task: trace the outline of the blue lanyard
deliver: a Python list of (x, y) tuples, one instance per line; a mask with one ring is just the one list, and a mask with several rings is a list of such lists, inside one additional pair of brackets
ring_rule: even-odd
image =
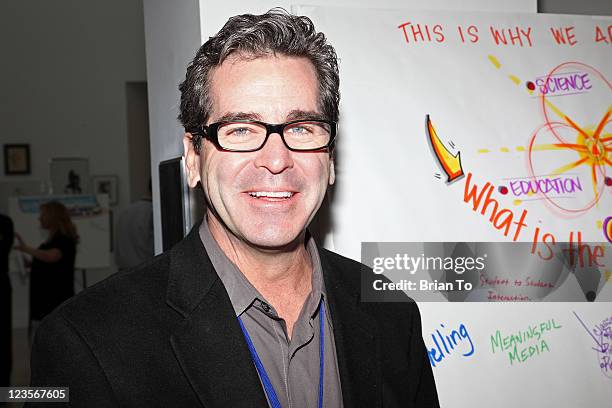
[[(238, 317), (238, 321), (245, 338), (253, 361), (256, 367), (264, 387), (264, 389), (272, 408), (282, 408), (275, 391), (263, 364), (260, 359), (246, 328), (243, 323), (239, 315)], [(320, 345), (319, 349), (320, 359), (320, 375), (318, 399), (318, 408), (322, 408), (323, 406), (324, 363), (324, 326), (325, 314), (324, 303), (321, 301), (319, 319), (320, 323)]]

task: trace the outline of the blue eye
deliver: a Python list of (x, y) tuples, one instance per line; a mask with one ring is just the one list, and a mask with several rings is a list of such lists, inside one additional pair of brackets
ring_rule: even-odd
[(229, 134), (241, 136), (239, 135), (247, 135), (250, 130), (251, 129), (244, 127), (240, 127), (242, 128), (235, 128), (230, 130)]
[(239, 138), (255, 136), (259, 137), (263, 133), (265, 136), (265, 128), (257, 125), (251, 124), (242, 124), (235, 123), (222, 126), (219, 130), (219, 135), (222, 137), (232, 137)]
[(302, 134), (311, 133), (311, 129), (308, 127), (304, 125), (297, 125), (290, 128), (289, 131), (294, 134)]

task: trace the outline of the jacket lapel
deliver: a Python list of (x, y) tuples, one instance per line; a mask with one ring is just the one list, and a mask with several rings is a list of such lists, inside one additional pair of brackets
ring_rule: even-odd
[(361, 406), (368, 407), (380, 407), (382, 399), (381, 388), (382, 382), (377, 343), (375, 322), (359, 308), (360, 299), (358, 294), (350, 291), (348, 283), (341, 280), (339, 275), (338, 266), (332, 264), (328, 256), (320, 250), (320, 254), (325, 282), (327, 296), (334, 329), (334, 336), (344, 404), (345, 407)]
[[(170, 339), (171, 346), (184, 373), (203, 406), (252, 407), (268, 407), (264, 392), (226, 291), (214, 269), (201, 242), (197, 224), (185, 239), (172, 249), (167, 296), (167, 304), (183, 317)], [(361, 310), (359, 294), (349, 289), (349, 285), (340, 278), (338, 269), (321, 249), (320, 253), (328, 303), (334, 329), (334, 336), (344, 403), (345, 407), (359, 406), (380, 407), (382, 382), (377, 343), (375, 322)]]
[(268, 407), (266, 398), (243, 336), (238, 324), (228, 295), (216, 273), (200, 240), (197, 225), (184, 240), (172, 249), (167, 297), (167, 304), (182, 315), (183, 319), (170, 339), (171, 346), (184, 373), (203, 406), (252, 407)]

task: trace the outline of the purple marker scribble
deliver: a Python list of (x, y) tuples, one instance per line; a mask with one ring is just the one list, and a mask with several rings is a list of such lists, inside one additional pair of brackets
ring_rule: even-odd
[(532, 177), (528, 179), (522, 178), (510, 179), (509, 188), (513, 195), (518, 197), (527, 196), (534, 194), (538, 194), (558, 196), (565, 194), (571, 194), (583, 191), (580, 178), (577, 176), (564, 175), (556, 176), (542, 176)]
[(574, 314), (581, 324), (589, 334), (594, 340), (601, 349), (601, 344), (599, 343), (597, 339), (591, 332), (582, 320), (577, 314), (576, 312), (573, 312)]
[(592, 87), (591, 80), (588, 72), (566, 72), (544, 77), (536, 77), (535, 84), (540, 95), (553, 96), (567, 95), (588, 92)]
[(576, 312), (573, 312), (577, 319), (597, 344), (598, 348), (593, 347), (591, 348), (597, 352), (599, 366), (603, 374), (612, 379), (612, 317), (605, 318), (599, 325), (597, 325), (594, 329), (590, 330), (578, 315)]

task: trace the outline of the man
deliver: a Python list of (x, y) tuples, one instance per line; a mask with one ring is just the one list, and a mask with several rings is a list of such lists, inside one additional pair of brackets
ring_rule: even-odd
[(180, 88), (182, 94), (180, 119), (186, 130), (184, 141), (189, 186), (202, 185), (207, 201), (206, 217), (184, 240), (168, 252), (141, 267), (98, 284), (59, 309), (40, 327), (33, 349), (33, 385), (69, 385), (71, 402), (76, 406), (333, 407), (437, 407), (437, 393), (421, 336), (420, 317), (415, 303), (361, 303), (359, 295), (361, 265), (316, 246), (306, 229), (320, 207), (328, 185), (334, 182), (333, 150), (339, 102), (337, 62), (334, 50), (307, 19), (275, 10), (260, 16), (246, 15), (234, 17), (198, 51)]
[(132, 203), (119, 214), (115, 234), (115, 261), (120, 272), (136, 266), (152, 258), (154, 254), (153, 212), (151, 194), (151, 181), (149, 181), (148, 195)]

